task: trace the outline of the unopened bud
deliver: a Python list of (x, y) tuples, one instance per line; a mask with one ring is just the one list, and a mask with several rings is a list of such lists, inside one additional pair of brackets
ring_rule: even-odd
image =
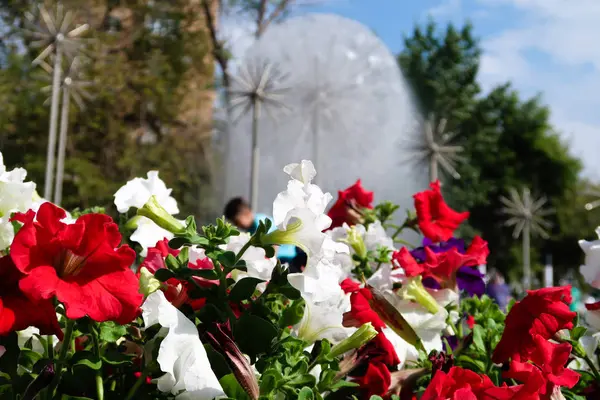
[(170, 214), (160, 205), (155, 196), (151, 196), (150, 198), (142, 208), (138, 209), (137, 214), (148, 218), (162, 228), (172, 233), (176, 234), (185, 232), (185, 228), (182, 223), (175, 218)]
[(39, 374), (29, 385), (26, 390), (24, 396), (23, 394), (22, 400), (31, 400), (35, 399), (38, 394), (51, 383), (54, 378), (55, 374), (55, 370), (53, 362), (49, 361), (42, 369)]
[(336, 345), (332, 348), (329, 354), (330, 357), (333, 358), (337, 357), (351, 350), (359, 348), (371, 341), (378, 333), (375, 329), (370, 322), (363, 325), (349, 337), (345, 339)]

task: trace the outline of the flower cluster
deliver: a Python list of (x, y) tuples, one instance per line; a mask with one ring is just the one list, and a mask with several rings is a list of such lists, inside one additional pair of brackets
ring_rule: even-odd
[[(260, 222), (253, 234), (243, 233), (223, 219), (199, 228), (192, 215), (180, 221), (176, 201), (156, 170), (127, 183), (114, 194), (118, 219), (95, 210), (77, 213), (76, 219), (55, 205), (37, 197), (34, 183), (24, 182), (25, 170), (0, 171), (0, 237), (4, 250), (0, 259), (0, 387), (7, 398), (90, 398), (265, 399), (314, 399), (329, 398), (453, 400), (466, 399), (555, 400), (595, 394), (600, 382), (596, 353), (600, 334), (600, 303), (589, 303), (582, 319), (569, 309), (570, 287), (547, 288), (531, 291), (505, 314), (485, 293), (485, 283), (478, 267), (486, 263), (490, 249), (478, 235), (467, 241), (458, 237), (457, 230), (469, 214), (452, 210), (444, 200), (439, 182), (414, 196), (414, 209), (399, 226), (393, 223), (397, 205), (374, 202), (375, 194), (366, 190), (360, 181), (339, 193), (336, 201), (312, 182), (317, 172), (309, 160), (284, 167), (290, 181), (273, 202), (273, 219)], [(278, 245), (294, 245), (308, 255), (302, 271), (293, 273), (277, 259)], [(598, 242), (581, 242), (587, 260), (582, 272), (593, 286), (599, 278)], [(419, 247), (408, 244), (408, 230), (425, 236)]]

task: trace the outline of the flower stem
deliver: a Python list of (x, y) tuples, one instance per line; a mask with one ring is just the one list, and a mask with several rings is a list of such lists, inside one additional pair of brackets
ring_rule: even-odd
[(596, 367), (593, 362), (587, 354), (586, 354), (583, 358), (586, 362), (590, 368), (597, 382), (600, 382), (600, 373)]
[(136, 381), (127, 394), (125, 400), (129, 400), (133, 399), (137, 391), (145, 381), (147, 376), (148, 376), (148, 370), (147, 368), (142, 371), (142, 372), (140, 376)]
[(236, 263), (241, 259), (243, 255), (248, 249), (251, 246), (252, 240), (254, 236), (252, 236), (244, 245), (236, 255), (234, 264), (238, 264)]
[[(95, 372), (96, 391), (98, 400), (104, 400), (104, 386), (102, 374), (102, 366)], [(90, 331), (92, 332), (93, 346), (94, 352), (99, 361), (101, 358), (100, 349), (98, 335), (96, 328), (95, 327)]]
[(46, 339), (47, 341), (47, 356), (49, 359), (53, 359), (54, 358), (53, 343), (53, 336), (51, 335), (47, 335)]
[(67, 319), (64, 335), (59, 355), (58, 361), (56, 365), (57, 367), (56, 374), (48, 389), (49, 398), (53, 398), (56, 390), (60, 382), (61, 376), (64, 369), (64, 362), (68, 352), (72, 338), (74, 329), (75, 321), (70, 319)]

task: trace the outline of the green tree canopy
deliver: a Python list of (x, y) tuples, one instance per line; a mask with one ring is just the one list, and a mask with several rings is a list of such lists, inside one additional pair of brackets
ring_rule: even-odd
[[(448, 130), (457, 132), (457, 143), (463, 145), (465, 162), (458, 165), (461, 180), (448, 180), (444, 188), (451, 204), (457, 209), (471, 211), (469, 226), (461, 232), (465, 237), (479, 233), (488, 241), (491, 249), (490, 266), (518, 276), (521, 269), (519, 245), (511, 236), (511, 229), (504, 226), (505, 217), (500, 214), (501, 205), (499, 198), (513, 188), (529, 187), (535, 195), (548, 197), (551, 206), (556, 209), (556, 214), (548, 218), (553, 224), (552, 237), (548, 242), (537, 238), (532, 241), (532, 261), (540, 265), (545, 254), (553, 254), (556, 267), (563, 269), (578, 267), (582, 257), (575, 238), (589, 236), (591, 227), (600, 220), (592, 221), (584, 209), (580, 193), (581, 185), (578, 177), (582, 164), (568, 152), (568, 148), (550, 123), (550, 110), (537, 98), (523, 99), (509, 83), (500, 84), (484, 95), (476, 79), (482, 50), (470, 24), (458, 29), (451, 24), (443, 31), (439, 30), (432, 20), (426, 25), (416, 27), (410, 36), (405, 38), (405, 47), (398, 57), (398, 61), (415, 94), (423, 113), (431, 113), (448, 119)], [(577, 226), (573, 222), (587, 220), (585, 224)]]
[[(182, 214), (193, 212), (201, 216), (212, 212), (211, 167), (213, 80), (214, 68), (210, 51), (210, 43), (199, 4), (190, 0), (175, 0), (167, 2), (94, 0), (78, 1), (62, 1), (66, 9), (77, 10), (77, 21), (89, 23), (91, 27), (89, 37), (94, 40), (88, 48), (85, 72), (94, 83), (90, 91), (94, 97), (81, 112), (72, 104), (64, 186), (63, 205), (67, 208), (112, 205), (112, 195), (118, 187), (135, 176), (144, 176), (148, 170), (158, 170), (179, 201)], [(49, 82), (38, 79), (43, 74), (39, 67), (32, 67), (31, 62), (41, 50), (30, 48), (31, 39), (21, 31), (25, 11), (34, 12), (44, 1), (28, 0), (0, 0), (0, 24), (12, 28), (4, 30), (4, 43), (11, 43), (0, 50), (0, 95), (3, 105), (0, 110), (0, 148), (9, 166), (24, 166), (29, 172), (30, 178), (38, 183), (38, 192), (43, 192), (48, 126), (49, 105), (44, 105), (47, 95), (39, 90)]]

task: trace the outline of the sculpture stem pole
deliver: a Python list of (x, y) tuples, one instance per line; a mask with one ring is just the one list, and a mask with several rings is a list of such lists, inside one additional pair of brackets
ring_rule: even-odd
[(251, 170), (250, 205), (256, 211), (258, 207), (259, 170), (259, 157), (258, 134), (259, 106), (256, 98), (253, 98), (252, 103), (253, 112), (252, 119), (252, 145)]
[(437, 159), (435, 155), (433, 155), (430, 159), (430, 165), (429, 174), (430, 182), (434, 182), (438, 180), (438, 168)]
[(56, 205), (60, 205), (62, 198), (62, 190), (64, 175), (64, 166), (66, 149), (67, 139), (67, 133), (69, 118), (70, 95), (68, 86), (63, 87), (63, 100), (61, 112), (61, 118), (58, 151), (56, 178), (54, 196), (54, 202)]
[(45, 176), (44, 197), (46, 200), (51, 201), (52, 187), (54, 174), (57, 130), (58, 114), (58, 109), (60, 98), (61, 76), (62, 71), (61, 68), (62, 58), (61, 43), (57, 38), (53, 75), (51, 105), (49, 135), (47, 151), (47, 155)]
[(522, 241), (523, 269), (523, 285), (525, 290), (531, 289), (531, 276), (530, 253), (530, 227), (526, 223), (523, 229)]
[(321, 165), (320, 166), (319, 147), (319, 116), (318, 105), (316, 106), (313, 114), (312, 123), (313, 138), (312, 143), (312, 160), (314, 167), (317, 172), (317, 176), (313, 179), (313, 183), (317, 185), (320, 183), (319, 174), (320, 169)]

